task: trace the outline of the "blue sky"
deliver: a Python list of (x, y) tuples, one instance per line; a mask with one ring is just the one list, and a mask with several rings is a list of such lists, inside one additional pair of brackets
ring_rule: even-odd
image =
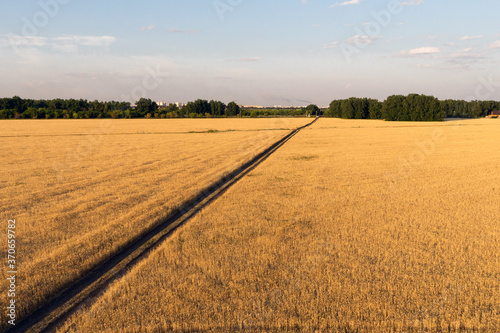
[(420, 93), (433, 95), (441, 99), (500, 99), (500, 17), (500, 2), (492, 0), (404, 0), (400, 1), (354, 0), (327, 1), (313, 0), (208, 0), (153, 0), (149, 1), (127, 0), (61, 0), (15, 1), (0, 0), (1, 7), (0, 16), (0, 96), (18, 95), (24, 98), (75, 98), (134, 101), (141, 97), (168, 102), (185, 102), (199, 98), (237, 101), (241, 104), (266, 105), (328, 105), (331, 100), (353, 96), (383, 99), (392, 94)]

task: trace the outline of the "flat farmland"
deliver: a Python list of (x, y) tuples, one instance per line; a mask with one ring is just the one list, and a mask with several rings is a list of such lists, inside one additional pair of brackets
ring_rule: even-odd
[(256, 331), (429, 332), (469, 332), (473, 331), (496, 332), (500, 326), (500, 213), (498, 202), (500, 187), (500, 152), (497, 144), (500, 140), (500, 122), (493, 120), (470, 120), (435, 123), (391, 123), (380, 121), (351, 121), (332, 119), (321, 119), (312, 126), (303, 130), (218, 199), (180, 228), (158, 248), (112, 285), (90, 306), (73, 315), (59, 331), (64, 332)]
[[(0, 121), (0, 137), (2, 148), (0, 152), (0, 218), (4, 221), (16, 219), (18, 282), (18, 316), (22, 318), (111, 255), (177, 208), (181, 204), (285, 135), (292, 129), (305, 124), (309, 119), (261, 119), (145, 120), (90, 120)], [(2, 290), (8, 290), (7, 279), (0, 282)], [(6, 305), (7, 293), (2, 293), (0, 300)], [(6, 256), (6, 248), (2, 248), (2, 255)], [(5, 228), (1, 233), (7, 237)]]

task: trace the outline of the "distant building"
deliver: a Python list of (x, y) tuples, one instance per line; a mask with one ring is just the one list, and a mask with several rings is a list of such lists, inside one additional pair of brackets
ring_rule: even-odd
[(178, 102), (173, 103), (169, 102), (156, 102), (159, 107), (167, 107), (171, 104), (172, 104), (176, 105), (179, 109), (180, 108), (185, 105), (185, 104)]
[(500, 111), (492, 111), (491, 116), (490, 114), (490, 118), (499, 118), (500, 116)]
[(263, 106), (259, 105), (244, 105), (241, 107), (245, 108), (249, 108), (260, 109), (264, 108)]

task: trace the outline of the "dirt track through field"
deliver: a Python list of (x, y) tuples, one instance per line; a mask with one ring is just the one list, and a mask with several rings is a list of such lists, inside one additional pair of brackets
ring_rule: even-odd
[(238, 168), (224, 176), (198, 194), (192, 199), (182, 205), (179, 209), (163, 219), (154, 227), (141, 235), (119, 252), (115, 254), (78, 281), (50, 299), (44, 305), (7, 332), (49, 332), (54, 330), (70, 315), (84, 305), (91, 304), (93, 299), (100, 295), (109, 284), (124, 274), (135, 264), (149, 253), (166, 238), (193, 216), (220, 196), (239, 180), (255, 168), (300, 131), (316, 122), (318, 117), (310, 123), (295, 129), (247, 162)]

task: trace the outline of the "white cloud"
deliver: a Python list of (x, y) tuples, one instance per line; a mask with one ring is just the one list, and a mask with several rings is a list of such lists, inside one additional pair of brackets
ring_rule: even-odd
[(462, 41), (471, 40), (479, 39), (483, 38), (483, 35), (478, 35), (474, 36), (465, 36), (461, 38)]
[(423, 47), (401, 52), (396, 56), (404, 58), (429, 59), (435, 62), (432, 65), (428, 63), (418, 63), (416, 66), (420, 68), (434, 68), (448, 70), (464, 70), (469, 68), (475, 64), (482, 62), (486, 56), (480, 52), (475, 52), (475, 50), (471, 48), (457, 49), (453, 50), (453, 47), (442, 50), (436, 47)]
[(22, 36), (14, 34), (5, 34), (4, 38), (0, 39), (0, 47), (6, 47), (10, 46), (14, 48), (17, 47), (41, 47), (47, 45), (47, 38), (38, 36)]
[(141, 27), (140, 30), (143, 31), (149, 31), (153, 30), (156, 26), (157, 25), (149, 25), (151, 26)]
[(441, 51), (439, 48), (435, 47), (422, 47), (420, 48), (416, 48), (409, 51), (408, 52), (409, 55), (418, 55), (433, 54), (440, 53)]
[(462, 69), (468, 69), (472, 64), (480, 63), (484, 61), (485, 55), (480, 52), (479, 53), (475, 52), (472, 48), (468, 48), (460, 50), (453, 53), (440, 56), (437, 58), (444, 60), (448, 64), (452, 66), (448, 68), (453, 70)]
[(500, 48), (500, 40), (498, 41), (496, 41), (490, 45), (490, 49), (496, 49)]
[(471, 61), (480, 59), (484, 59), (484, 55), (480, 53), (475, 53), (473, 49), (471, 48), (464, 48), (466, 49), (459, 50), (453, 53), (446, 55), (445, 54), (442, 58), (447, 60), (460, 61)]
[(245, 57), (247, 58), (242, 58), (241, 61), (244, 62), (255, 62), (260, 60), (262, 58), (258, 57)]
[(179, 33), (194, 34), (199, 33), (199, 30), (187, 30), (175, 28), (171, 28), (167, 29), (167, 32), (172, 33)]
[(107, 47), (116, 41), (116, 38), (112, 36), (80, 36), (78, 35), (53, 37), (53, 38), (34, 36), (22, 36), (11, 34), (7, 35), (4, 35), (4, 38), (0, 39), (0, 47), (10, 46), (14, 49), (18, 50), (22, 48), (35, 48), (52, 47), (53, 49), (65, 52), (76, 52), (80, 46), (91, 47)]
[(400, 1), (400, 5), (403, 6), (412, 6), (416, 5), (417, 6), (425, 2), (422, 0), (409, 0), (411, 1), (401, 2)]
[(386, 40), (387, 43), (391, 43), (395, 41), (403, 40), (404, 38), (400, 36), (396, 37), (390, 38)]
[(51, 39), (53, 45), (55, 44), (83, 46), (88, 46), (97, 47), (108, 46), (116, 41), (116, 38), (112, 36), (81, 36), (75, 35), (73, 36), (56, 37)]
[(422, 48), (418, 48), (412, 49), (408, 51), (403, 51), (396, 55), (399, 57), (414, 57), (430, 55), (441, 53), (441, 52), (440, 48), (434, 47), (420, 47)]
[(329, 44), (323, 44), (323, 49), (327, 49), (336, 48), (338, 46), (339, 42), (340, 41), (337, 41), (333, 42)]
[(241, 58), (232, 60), (232, 61), (241, 62), (256, 62), (261, 60), (261, 57), (243, 57), (245, 58)]
[(66, 44), (62, 43), (64, 44), (52, 43), (54, 44), (51, 44), (54, 50), (55, 50), (67, 53), (77, 53), (78, 51), (78, 45), (76, 44), (69, 44), (71, 43)]
[(346, 41), (350, 44), (357, 45), (371, 44), (381, 37), (379, 36), (374, 36), (360, 35), (356, 35), (351, 37)]
[(116, 41), (116, 38), (111, 36), (79, 36), (75, 35), (73, 36), (68, 36), (58, 37), (52, 38), (48, 44), (56, 50), (68, 53), (74, 53), (78, 52), (79, 48), (83, 46), (86, 47), (107, 47)]
[(360, 3), (360, 0), (346, 0), (346, 1), (339, 3), (341, 2), (338, 2), (334, 4), (329, 6), (329, 8), (331, 8), (339, 6), (356, 5)]

